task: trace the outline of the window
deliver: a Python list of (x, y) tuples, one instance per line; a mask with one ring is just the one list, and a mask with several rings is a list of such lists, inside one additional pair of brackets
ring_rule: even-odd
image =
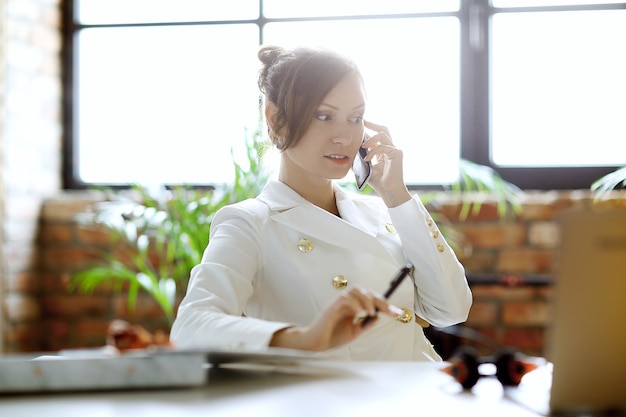
[[(626, 10), (610, 7), (594, 9), (594, 5), (581, 6), (583, 2), (494, 0), (497, 7), (525, 6), (520, 8), (491, 10), (490, 28), (489, 107), (490, 162), (503, 173), (514, 172), (544, 175), (544, 184), (558, 188), (569, 185), (587, 188), (604, 168), (624, 165), (626, 161), (626, 120), (623, 116), (626, 109), (626, 55), (623, 51), (623, 41), (626, 37)], [(558, 5), (578, 3), (578, 7), (531, 8), (532, 3), (545, 5), (551, 3)], [(531, 177), (530, 187), (537, 180)]]
[[(498, 13), (493, 16), (492, 25), (491, 97), (492, 111), (491, 138), (493, 163), (504, 166), (575, 166), (616, 165), (623, 163), (626, 149), (626, 125), (623, 114), (626, 109), (626, 60), (623, 43), (626, 38), (626, 11), (601, 10), (597, 11), (568, 11), (516, 13)], [(525, 32), (529, 26), (534, 29), (522, 38), (517, 35)], [(607, 151), (620, 144), (622, 152)]]
[(456, 161), (461, 157), (494, 167), (506, 178), (525, 188), (587, 188), (593, 180), (626, 162), (626, 80), (626, 57), (618, 45), (626, 36), (626, 2), (494, 0), (492, 5), (482, 0), (401, 0), (390, 2), (363, 0), (296, 2), (285, 0), (241, 0), (229, 2), (214, 0), (78, 0), (66, 2), (65, 103), (64, 177), (67, 188), (147, 182), (213, 184), (232, 180), (231, 152), (240, 156), (246, 137), (259, 126), (259, 101), (256, 52), (260, 44), (327, 46), (353, 57), (362, 70), (368, 88), (368, 119), (389, 126), (396, 142), (405, 151), (405, 179), (414, 186), (445, 183), (456, 177)]

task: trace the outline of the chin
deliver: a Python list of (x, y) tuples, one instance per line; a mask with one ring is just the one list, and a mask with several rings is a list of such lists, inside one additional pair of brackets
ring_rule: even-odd
[(354, 181), (354, 177), (352, 171), (350, 171), (342, 175), (335, 176), (330, 178), (332, 180), (342, 180), (348, 182), (350, 181)]

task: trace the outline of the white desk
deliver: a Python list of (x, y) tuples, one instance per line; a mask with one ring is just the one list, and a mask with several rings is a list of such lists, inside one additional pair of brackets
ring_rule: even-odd
[(502, 388), (496, 379), (482, 378), (471, 392), (462, 392), (452, 378), (440, 371), (442, 364), (424, 363), (345, 362), (315, 361), (294, 366), (266, 367), (262, 369), (249, 369), (252, 365), (239, 364), (210, 370), (208, 382), (205, 386), (190, 388), (104, 392), (46, 394), (34, 395), (0, 396), (0, 417), (121, 417), (252, 416), (256, 417), (307, 416), (323, 417), (378, 416), (400, 416), (457, 417), (461, 416), (536, 417), (535, 413), (504, 398)]

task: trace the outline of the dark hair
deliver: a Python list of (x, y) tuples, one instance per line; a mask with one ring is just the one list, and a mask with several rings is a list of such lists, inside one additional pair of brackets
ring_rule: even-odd
[(259, 73), (258, 84), (267, 101), (274, 103), (278, 110), (272, 127), (268, 127), (269, 137), (280, 151), (296, 145), (306, 131), (323, 99), (337, 84), (341, 79), (350, 74), (355, 74), (360, 78), (360, 73), (356, 65), (349, 59), (327, 50), (310, 48), (299, 48), (288, 50), (275, 46), (266, 46), (259, 48), (258, 57), (263, 64)]

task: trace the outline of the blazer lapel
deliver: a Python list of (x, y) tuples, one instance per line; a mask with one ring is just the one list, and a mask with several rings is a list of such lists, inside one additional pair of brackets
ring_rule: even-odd
[(376, 237), (382, 221), (382, 213), (372, 210), (370, 206), (361, 205), (359, 200), (354, 200), (337, 185), (335, 191), (338, 207), (342, 218), (335, 216), (303, 199), (300, 195), (284, 184), (274, 181), (269, 183), (258, 198), (270, 206), (272, 212), (271, 219), (299, 231), (303, 236), (360, 252), (371, 254), (396, 264), (395, 259), (379, 241)]

